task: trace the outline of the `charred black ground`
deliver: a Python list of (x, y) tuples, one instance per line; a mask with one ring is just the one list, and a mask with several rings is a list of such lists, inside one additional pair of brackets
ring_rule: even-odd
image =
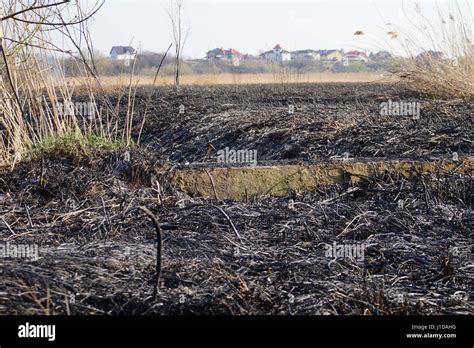
[[(183, 88), (177, 96), (173, 88), (161, 88), (153, 91), (153, 110), (144, 127), (143, 142), (162, 158), (177, 162), (216, 162), (217, 151), (227, 147), (237, 150), (248, 149), (257, 150), (259, 161), (314, 161), (342, 157), (346, 154), (350, 157), (401, 158), (418, 159), (438, 157), (451, 157), (454, 151), (461, 156), (473, 153), (473, 102), (435, 100), (406, 91), (395, 85), (379, 84), (355, 84), (321, 84), (252, 86), (191, 87)], [(411, 116), (381, 115), (381, 103), (395, 102), (418, 103), (420, 110), (419, 120)], [(137, 95), (137, 110), (143, 110), (149, 90), (143, 89)], [(294, 108), (294, 114), (289, 113), (291, 104)], [(184, 107), (180, 114), (180, 104)]]
[[(220, 201), (191, 197), (175, 190), (159, 172), (172, 171), (174, 164), (185, 161), (202, 162), (210, 147), (257, 148), (262, 159), (278, 161), (323, 159), (348, 152), (353, 156), (406, 158), (412, 156), (450, 155), (450, 150), (472, 155), (472, 126), (468, 122), (472, 117), (472, 103), (421, 101), (437, 105), (431, 113), (424, 110), (419, 121), (408, 117), (382, 120), (377, 115), (379, 103), (390, 98), (412, 98), (392, 88), (360, 85), (316, 85), (312, 86), (189, 88), (181, 91), (178, 100), (171, 90), (157, 89), (151, 117), (146, 121), (143, 141), (147, 148), (127, 150), (55, 155), (22, 163), (13, 170), (0, 172), (0, 240), (3, 245), (39, 244), (39, 259), (1, 258), (0, 309), (9, 314), (408, 314), (473, 314), (473, 270), (471, 260), (474, 220), (473, 173), (459, 174), (450, 172), (422, 173), (408, 180), (401, 175), (385, 173), (363, 179), (359, 183), (320, 187), (312, 192), (292, 192), (286, 197), (255, 197), (246, 202)], [(139, 205), (148, 207), (160, 221), (164, 234), (162, 275), (157, 300), (151, 298), (155, 269), (155, 232), (152, 222), (138, 210)], [(332, 257), (327, 254), (327, 245), (363, 245), (364, 257)], [(290, 101), (296, 105), (294, 117), (303, 120), (299, 123), (290, 120), (287, 110)], [(179, 114), (179, 104), (185, 104), (185, 114)], [(213, 161), (211, 152), (206, 160)]]
[[(95, 155), (85, 159), (58, 156), (46, 160), (45, 186), (39, 185), (40, 166), (36, 163), (21, 164), (13, 173), (2, 174), (0, 235), (3, 243), (40, 245), (39, 260), (2, 259), (2, 280), (0, 292), (7, 294), (0, 305), (10, 314), (99, 314), (189, 313), (266, 314), (396, 314), (473, 313), (471, 285), (474, 274), (470, 262), (473, 221), (472, 176), (446, 173), (423, 175), (409, 182), (401, 177), (387, 175), (368, 179), (353, 187), (323, 187), (315, 192), (295, 193), (290, 197), (260, 197), (248, 202), (214, 201), (191, 198), (168, 189), (159, 205), (154, 187), (137, 177), (147, 178), (146, 168), (152, 167), (146, 156), (132, 151), (132, 164), (124, 164), (120, 153)], [(158, 217), (164, 230), (163, 271), (157, 301), (151, 299), (155, 260), (155, 232), (151, 222), (134, 208), (140, 205), (148, 206)], [(328, 258), (325, 245), (364, 244), (365, 258)], [(213, 206), (221, 208), (233, 222), (236, 232), (222, 213)]]

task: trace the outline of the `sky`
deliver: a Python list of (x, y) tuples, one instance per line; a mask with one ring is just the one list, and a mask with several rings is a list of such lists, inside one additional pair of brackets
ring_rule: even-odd
[[(184, 22), (189, 29), (189, 34), (185, 45), (184, 56), (190, 58), (203, 58), (208, 50), (218, 47), (234, 48), (244, 53), (255, 54), (273, 48), (277, 43), (287, 50), (306, 49), (356, 49), (374, 51), (384, 49), (394, 51), (401, 50), (395, 40), (390, 40), (386, 33), (396, 27), (396, 32), (403, 31), (407, 34), (416, 34), (408, 19), (416, 15), (414, 0), (366, 0), (298, 1), (278, 0), (242, 1), (222, 0), (218, 1), (194, 0), (184, 0)], [(104, 5), (91, 23), (92, 37), (95, 48), (103, 53), (108, 54), (112, 46), (131, 44), (135, 48), (139, 47), (143, 50), (163, 52), (172, 41), (172, 31), (168, 12), (170, 8), (171, 0), (106, 0)], [(438, 19), (437, 5), (444, 10), (448, 7), (452, 9), (453, 1), (444, 1), (418, 0), (423, 16)], [(472, 6), (468, 5), (463, 9), (463, 15), (472, 18)], [(363, 36), (354, 36), (356, 29), (364, 32)]]

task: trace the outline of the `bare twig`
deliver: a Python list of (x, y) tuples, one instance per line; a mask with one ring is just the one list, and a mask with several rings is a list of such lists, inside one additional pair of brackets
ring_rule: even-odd
[(158, 291), (159, 286), (159, 282), (161, 271), (162, 246), (162, 231), (158, 221), (155, 215), (147, 208), (143, 206), (140, 206), (139, 209), (143, 211), (152, 221), (155, 227), (156, 231), (156, 271), (154, 284), (153, 295), (153, 299), (156, 299)]

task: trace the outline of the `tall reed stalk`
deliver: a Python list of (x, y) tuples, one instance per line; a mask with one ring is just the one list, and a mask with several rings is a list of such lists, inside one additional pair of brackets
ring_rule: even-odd
[(402, 7), (409, 27), (400, 28), (391, 24), (387, 34), (399, 44), (406, 58), (399, 60), (394, 69), (394, 73), (405, 82), (405, 86), (412, 90), (427, 94), (439, 98), (470, 98), (474, 96), (474, 51), (472, 25), (474, 20), (472, 4), (464, 1), (450, 1), (436, 6), (437, 12), (435, 16), (428, 16), (421, 5), (415, 3), (414, 14), (408, 13), (408, 8)]
[[(38, 0), (29, 5), (22, 1), (12, 0), (0, 0), (0, 70), (0, 166), (7, 165), (12, 166), (23, 158), (33, 148), (48, 139), (69, 136), (80, 138), (92, 135), (105, 138), (110, 141), (121, 141), (130, 145), (133, 119), (133, 107), (135, 91), (131, 85), (128, 91), (128, 103), (125, 122), (120, 122), (120, 110), (110, 102), (103, 91), (95, 67), (90, 33), (87, 26), (88, 21), (101, 7), (103, 3), (97, 3), (89, 10), (81, 8), (80, 2)], [(68, 84), (60, 60), (66, 55), (73, 56), (82, 74), (83, 85), (80, 92)], [(88, 105), (87, 110), (79, 112), (77, 106), (80, 100), (81, 105)], [(56, 42), (62, 42), (61, 48)]]

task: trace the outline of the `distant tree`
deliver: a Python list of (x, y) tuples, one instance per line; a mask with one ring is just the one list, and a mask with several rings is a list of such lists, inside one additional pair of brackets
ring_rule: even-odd
[(348, 66), (344, 66), (342, 62), (338, 62), (332, 66), (331, 70), (333, 72), (366, 72), (369, 70), (366, 63), (365, 63), (361, 61), (352, 61), (354, 62), (350, 62)]
[[(150, 70), (157, 69), (162, 59), (163, 59), (164, 53), (158, 53), (150, 51), (146, 51), (140, 54), (140, 58), (137, 62), (136, 67), (137, 72), (141, 72), (148, 69)], [(174, 62), (174, 56), (170, 55), (167, 55), (163, 62), (164, 66), (171, 63)]]
[(180, 73), (182, 61), (182, 53), (190, 30), (189, 25), (186, 25), (183, 23), (184, 19), (184, 0), (172, 0), (170, 9), (168, 13), (171, 23), (173, 34), (173, 38), (175, 49), (175, 85), (177, 90), (179, 88), (180, 80)]

